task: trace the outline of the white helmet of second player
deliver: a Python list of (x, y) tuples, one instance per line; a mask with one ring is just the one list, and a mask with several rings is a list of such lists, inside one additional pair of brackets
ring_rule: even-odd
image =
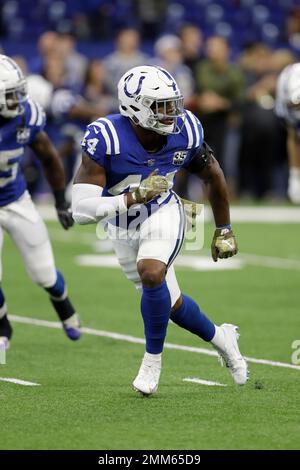
[(26, 80), (19, 66), (11, 59), (5, 55), (0, 55), (0, 115), (6, 118), (13, 118), (20, 114), (22, 114), (24, 110), (24, 104), (28, 98)]
[(163, 135), (176, 134), (180, 132), (181, 128), (178, 123), (178, 118), (184, 118), (183, 98), (176, 82), (170, 73), (161, 67), (153, 66), (139, 66), (131, 69), (122, 76), (118, 84), (118, 89), (119, 109), (121, 114), (131, 119), (133, 123), (146, 129), (151, 130)]

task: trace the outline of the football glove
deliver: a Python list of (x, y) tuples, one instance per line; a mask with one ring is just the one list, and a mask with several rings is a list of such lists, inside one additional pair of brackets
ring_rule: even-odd
[(196, 220), (197, 216), (201, 213), (202, 207), (201, 205), (193, 201), (188, 200), (183, 198), (180, 198), (184, 209), (187, 222), (187, 231), (196, 227)]
[(63, 228), (66, 230), (73, 226), (74, 222), (71, 211), (70, 206), (70, 205), (65, 199), (65, 191), (66, 190), (62, 189), (61, 190), (57, 190), (53, 191), (53, 193), (55, 200), (55, 206), (57, 213), (58, 219)]
[(56, 207), (57, 215), (58, 218), (60, 223), (65, 230), (67, 230), (74, 225), (74, 221), (72, 217), (71, 211), (68, 203), (65, 203), (65, 207)]
[(217, 263), (218, 258), (226, 258), (234, 256), (238, 252), (238, 248), (235, 236), (230, 228), (216, 228), (211, 246), (211, 251), (213, 260)]
[(132, 195), (136, 203), (145, 203), (150, 201), (164, 192), (168, 190), (169, 186), (168, 180), (163, 176), (157, 175), (158, 169), (155, 169), (148, 177), (141, 181), (140, 185), (137, 190), (132, 193)]

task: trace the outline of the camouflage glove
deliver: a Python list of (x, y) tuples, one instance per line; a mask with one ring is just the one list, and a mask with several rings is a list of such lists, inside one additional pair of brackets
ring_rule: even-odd
[(226, 258), (234, 256), (238, 252), (238, 248), (235, 236), (230, 228), (217, 228), (215, 231), (211, 247), (211, 251), (213, 260), (217, 263), (218, 258)]
[(180, 198), (185, 212), (187, 223), (187, 231), (196, 227), (196, 219), (197, 217), (201, 212), (203, 206), (193, 201), (188, 200), (183, 198)]
[(156, 169), (145, 179), (141, 181), (140, 185), (137, 190), (132, 193), (132, 195), (136, 203), (145, 203), (150, 201), (164, 192), (168, 190), (169, 186), (168, 179), (167, 181), (166, 177), (157, 175), (158, 169)]

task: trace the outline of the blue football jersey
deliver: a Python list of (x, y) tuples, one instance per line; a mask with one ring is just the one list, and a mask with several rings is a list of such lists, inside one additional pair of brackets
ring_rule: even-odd
[(20, 164), (24, 151), (25, 146), (31, 143), (35, 138), (37, 133), (43, 129), (45, 125), (45, 115), (41, 106), (32, 100), (28, 100), (25, 105), (24, 113), (12, 119), (8, 119), (0, 118), (0, 206), (4, 206), (13, 202), (20, 198), (26, 189), (26, 183), (21, 170)]
[(194, 114), (186, 110), (184, 120), (179, 119), (178, 123), (182, 131), (178, 134), (167, 135), (165, 146), (157, 152), (151, 154), (145, 150), (133, 130), (129, 119), (119, 114), (110, 115), (105, 118), (100, 118), (88, 125), (82, 143), (82, 148), (88, 156), (105, 169), (106, 173), (106, 185), (103, 192), (103, 196), (113, 196), (137, 189), (141, 181), (150, 175), (155, 169), (159, 169), (157, 174), (167, 177), (169, 183), (170, 191), (147, 204), (147, 206), (167, 203), (170, 198), (170, 192), (174, 182), (174, 177), (179, 169), (188, 165), (203, 144), (203, 129), (201, 123)]

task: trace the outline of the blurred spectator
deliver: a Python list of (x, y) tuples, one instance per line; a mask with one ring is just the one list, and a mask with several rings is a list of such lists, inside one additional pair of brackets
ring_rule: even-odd
[(182, 48), (183, 60), (184, 64), (188, 66), (194, 75), (196, 73), (196, 69), (199, 62), (203, 57), (203, 37), (201, 29), (197, 26), (192, 24), (186, 23), (180, 28), (179, 32), (179, 36), (182, 42)]
[(199, 63), (196, 70), (196, 82), (198, 113), (205, 130), (205, 139), (213, 149), (218, 160), (223, 166), (224, 146), (225, 140), (228, 128), (228, 120), (231, 112), (238, 110), (240, 105), (244, 98), (244, 82), (242, 74), (238, 68), (229, 62), (230, 52), (229, 46), (225, 38), (217, 36), (213, 36), (208, 39), (206, 45), (206, 52), (207, 58)]
[[(278, 119), (273, 112), (275, 91), (278, 74), (289, 61), (293, 60), (293, 56), (282, 51), (273, 53), (271, 49), (262, 43), (254, 43), (247, 47), (240, 58), (240, 64), (245, 76), (246, 86), (246, 103), (244, 108), (241, 132), (241, 139), (239, 173), (239, 180), (240, 192), (259, 198), (269, 196), (274, 188), (274, 176), (276, 172), (276, 166), (282, 165), (286, 158), (285, 144), (286, 134)], [(278, 182), (279, 186), (284, 183)]]
[(38, 51), (38, 55), (31, 58), (29, 62), (29, 69), (31, 73), (38, 74), (42, 73), (44, 66), (44, 62), (48, 55), (55, 53), (57, 51), (58, 43), (58, 34), (54, 31), (46, 31), (39, 37), (37, 47)]
[(185, 99), (185, 105), (187, 106), (190, 99), (194, 92), (194, 82), (191, 71), (187, 66), (183, 64), (182, 47), (181, 39), (174, 35), (165, 35), (156, 41), (154, 48), (157, 57), (154, 60), (155, 64), (164, 68), (172, 74), (178, 84), (179, 88)]
[(114, 109), (118, 111), (117, 88), (118, 82), (122, 75), (131, 68), (140, 65), (144, 65), (149, 63), (149, 56), (140, 51), (139, 47), (140, 45), (140, 36), (138, 30), (127, 28), (120, 31), (117, 37), (115, 45), (115, 51), (105, 58), (104, 63), (107, 70), (107, 78), (106, 83), (107, 89), (110, 95), (115, 98)]
[(133, 0), (133, 7), (135, 15), (138, 19), (140, 28), (143, 33), (143, 39), (154, 39), (162, 33), (166, 16), (169, 0)]
[(28, 65), (26, 60), (23, 56), (19, 55), (13, 55), (15, 56), (11, 56), (11, 57), (17, 64), (20, 68), (24, 74), (25, 75), (29, 74), (28, 73)]
[(57, 49), (59, 53), (64, 64), (65, 72), (65, 80), (67, 85), (77, 90), (81, 88), (85, 75), (87, 67), (88, 62), (86, 57), (82, 54), (76, 51), (76, 42), (74, 37), (70, 34), (59, 34), (57, 37)]
[(66, 79), (65, 65), (61, 55), (55, 51), (47, 54), (44, 59), (43, 63), (43, 67), (41, 71), (41, 75), (52, 84), (55, 89), (57, 88), (64, 87), (67, 80)]
[(291, 9), (286, 18), (286, 30), (285, 28), (286, 37), (288, 44), (292, 49), (298, 51), (296, 52), (300, 52), (300, 6), (296, 6)]

